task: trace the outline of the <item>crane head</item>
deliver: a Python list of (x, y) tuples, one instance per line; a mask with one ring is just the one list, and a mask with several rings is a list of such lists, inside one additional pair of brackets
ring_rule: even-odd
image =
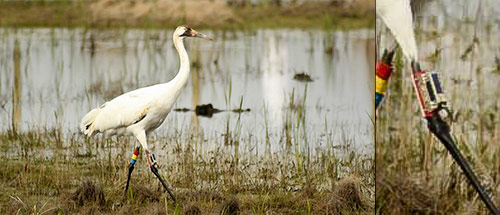
[(185, 25), (183, 25), (178, 27), (177, 27), (175, 31), (174, 32), (174, 37), (186, 38), (187, 37), (196, 37), (209, 40), (213, 40), (212, 38), (204, 34), (200, 33), (193, 29)]

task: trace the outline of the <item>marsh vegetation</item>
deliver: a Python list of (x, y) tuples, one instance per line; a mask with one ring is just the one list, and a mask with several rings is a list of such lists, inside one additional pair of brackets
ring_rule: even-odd
[[(500, 132), (499, 95), (498, 84), (500, 80), (496, 58), (500, 55), (500, 44), (498, 39), (500, 23), (496, 15), (500, 9), (496, 1), (419, 1), (416, 18), (416, 33), (420, 58), (424, 64), (424, 68), (437, 71), (442, 77), (443, 84), (453, 111), (452, 130), (459, 148), (464, 153), (495, 202), (500, 204), (499, 175)], [(430, 134), (421, 116), (410, 77), (411, 71), (399, 52), (394, 62), (396, 69), (390, 83), (390, 90), (384, 103), (377, 114), (376, 126), (377, 200), (377, 212), (383, 214), (488, 214), (487, 210), (445, 148)], [(389, 32), (385, 29), (376, 33), (383, 47), (391, 47)]]
[[(136, 139), (130, 138), (85, 138), (78, 130), (79, 119), (89, 110), (122, 93), (141, 87), (169, 81), (178, 72), (178, 57), (171, 41), (172, 30), (149, 29), (27, 28), (1, 28), (0, 33), (0, 99), (1, 104), (0, 147), (5, 167), (0, 169), (0, 213), (124, 213), (149, 211), (153, 214), (222, 214), (307, 213), (373, 212), (374, 188), (373, 128), (371, 79), (367, 72), (374, 69), (374, 33), (365, 29), (345, 31), (280, 29), (276, 30), (199, 30), (216, 38), (212, 43), (190, 40), (186, 42), (191, 61), (191, 77), (174, 108), (196, 109), (196, 105), (209, 104), (224, 110), (252, 110), (219, 112), (210, 118), (197, 116), (194, 112), (171, 112), (164, 124), (150, 136), (149, 144), (157, 156), (161, 172), (181, 203), (175, 207), (147, 166), (144, 156), (140, 155), (132, 179), (131, 195), (126, 201), (123, 194), (129, 162)], [(300, 82), (293, 79), (295, 73), (308, 73), (314, 82)]]

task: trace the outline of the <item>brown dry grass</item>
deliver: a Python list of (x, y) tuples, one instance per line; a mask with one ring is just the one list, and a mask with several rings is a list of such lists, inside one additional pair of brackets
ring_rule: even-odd
[(182, 24), (186, 24), (200, 28), (227, 28), (231, 29), (295, 27), (300, 28), (321, 28), (350, 29), (372, 27), (375, 19), (374, 6), (374, 0), (336, 1), (309, 1), (299, 4), (287, 4), (282, 6), (261, 4), (241, 6), (229, 4), (222, 0), (188, 0), (184, 1), (168, 0), (151, 1), (141, 0), (126, 0), (122, 1), (104, 0), (96, 0), (91, 3), (78, 1), (70, 2), (45, 2), (31, 1), (27, 2), (11, 1), (0, 1), (0, 26), (12, 26), (91, 27), (139, 27), (172, 28)]
[[(484, 204), (447, 150), (428, 130), (426, 125), (422, 120), (411, 80), (409, 76), (410, 72), (408, 66), (404, 67), (403, 58), (399, 50), (394, 60), (396, 71), (391, 78), (390, 87), (383, 105), (378, 109), (376, 132), (376, 162), (377, 166), (376, 189), (376, 212), (382, 214), (490, 214)], [(451, 61), (442, 61), (442, 59), (454, 59), (459, 62), (462, 52), (455, 55), (443, 52), (441, 57), (435, 59), (434, 66), (425, 66), (448, 76), (443, 76), (443, 83), (452, 82), (445, 91), (453, 108), (454, 116), (454, 122), (451, 126), (457, 145), (487, 191), (492, 195), (494, 201), (498, 206), (499, 186), (499, 162), (498, 131), (499, 114), (494, 111), (498, 105), (498, 91), (483, 86), (482, 75), (477, 75), (478, 79), (468, 79), (475, 84), (471, 84), (455, 82), (453, 76), (466, 73), (458, 69), (451, 75), (446, 72)], [(433, 43), (437, 44), (440, 39), (428, 38)], [(451, 32), (458, 38), (465, 36), (455, 32)], [(490, 97), (483, 97), (485, 92), (492, 92)], [(478, 64), (483, 64), (487, 59), (480, 59)], [(435, 50), (440, 50), (444, 47), (437, 45)], [(454, 42), (452, 46), (458, 46), (461, 42)], [(487, 40), (480, 40), (484, 44), (489, 44)], [(421, 34), (425, 31), (417, 31), (417, 35)], [(471, 32), (460, 32), (466, 35)], [(466, 44), (462, 50), (467, 50)], [(492, 76), (486, 78), (497, 78)]]
[(360, 6), (355, 2), (348, 4), (344, 2), (333, 1), (331, 2), (306, 2), (296, 5), (287, 5), (279, 8), (273, 7), (263, 7), (259, 8), (253, 7), (247, 7), (237, 11), (244, 19), (245, 24), (250, 25), (274, 27), (287, 26), (294, 26), (302, 28), (314, 27), (333, 28), (339, 28), (343, 29), (350, 28), (368, 27), (374, 24), (375, 17), (374, 8)]
[(134, 25), (145, 21), (152, 22), (181, 23), (188, 23), (194, 26), (222, 26), (223, 24), (236, 22), (237, 19), (231, 8), (221, 0), (209, 1), (195, 1), (191, 0), (185, 1), (163, 0), (157, 1), (147, 1), (143, 0), (139, 1), (123, 1), (101, 0), (90, 5), (93, 18), (93, 23), (110, 23), (116, 21), (123, 22)]
[[(396, 213), (413, 214), (439, 214), (440, 212), (436, 204), (435, 197), (432, 190), (417, 182), (407, 177), (401, 176), (388, 176), (384, 170), (377, 173), (376, 181), (377, 187), (376, 186), (377, 198), (385, 199), (384, 204), (379, 210), (388, 212), (390, 211), (395, 212), (394, 209), (399, 211)], [(401, 211), (402, 207), (403, 208), (405, 210)]]
[(52, 26), (64, 26), (85, 25), (89, 24), (87, 17), (83, 15), (89, 13), (88, 7), (82, 4), (72, 3), (61, 4), (56, 1), (52, 2), (46, 2), (42, 4), (35, 1), (24, 2), (20, 1), (0, 1), (0, 26), (47, 26), (48, 22)]
[(326, 203), (323, 209), (327, 214), (338, 214), (336, 215), (359, 213), (363, 211), (368, 211), (369, 207), (366, 198), (361, 194), (360, 187), (360, 181), (357, 177), (353, 176), (349, 176), (339, 181), (338, 184), (328, 198)]
[[(306, 169), (314, 178), (306, 180), (306, 175), (296, 175), (297, 169), (288, 167), (286, 163), (265, 165), (256, 169), (257, 173), (238, 171), (227, 166), (232, 163), (233, 156), (225, 157), (220, 153), (217, 163), (186, 161), (182, 159), (176, 160), (169, 165), (182, 168), (178, 169), (163, 169), (165, 179), (171, 186), (179, 204), (175, 206), (158, 181), (145, 166), (143, 158), (139, 158), (139, 165), (132, 177), (130, 190), (133, 194), (125, 200), (124, 191), (128, 166), (121, 153), (106, 158), (96, 156), (100, 152), (95, 151), (84, 153), (68, 145), (66, 141), (87, 144), (92, 149), (104, 147), (105, 142), (81, 143), (85, 141), (66, 140), (63, 147), (57, 148), (54, 142), (55, 134), (51, 134), (33, 133), (23, 134), (10, 133), (5, 136), (0, 135), (0, 148), (10, 151), (20, 152), (5, 158), (6, 167), (0, 169), (0, 204), (0, 214), (13, 214), (20, 213), (31, 214), (47, 210), (51, 213), (76, 214), (120, 214), (141, 213), (146, 209), (153, 214), (177, 213), (182, 214), (197, 214), (197, 208), (204, 214), (249, 214), (253, 213), (290, 214), (304, 213), (321, 214), (328, 213), (327, 207), (321, 207), (328, 204), (343, 205), (342, 209), (363, 214), (373, 213), (373, 209), (367, 201), (373, 202), (372, 191), (374, 168), (363, 169), (356, 165), (350, 166), (350, 170), (337, 176), (333, 176), (330, 167), (333, 158), (320, 156), (323, 163), (313, 163)], [(37, 156), (40, 151), (52, 147), (56, 150), (57, 155), (50, 159)], [(275, 179), (271, 175), (285, 171), (290, 171), (288, 178)], [(197, 170), (192, 174), (184, 174), (184, 166), (196, 166)], [(350, 173), (357, 175), (362, 180), (352, 177), (336, 182)], [(128, 144), (119, 144), (124, 146), (117, 150), (129, 152)], [(325, 184), (325, 180), (330, 181), (330, 177), (336, 177), (332, 182), (337, 186)], [(199, 186), (195, 184), (211, 182), (215, 186)], [(229, 175), (236, 175), (233, 181), (226, 181)], [(183, 155), (189, 152), (179, 151), (173, 154)], [(356, 158), (350, 164), (362, 162)], [(342, 165), (339, 160), (336, 165)], [(106, 148), (104, 153), (110, 152)]]
[(134, 202), (142, 204), (150, 202), (158, 202), (160, 201), (159, 197), (161, 196), (161, 192), (156, 192), (147, 187), (143, 185), (137, 184), (132, 184), (129, 189), (133, 190), (132, 191), (132, 197)]
[(73, 194), (71, 197), (71, 200), (77, 203), (79, 206), (83, 206), (89, 204), (95, 204), (101, 206), (103, 206), (106, 202), (105, 198), (104, 197), (104, 193), (102, 187), (98, 185), (91, 181), (86, 181), (81, 184)]
[(358, 12), (359, 11), (362, 13), (373, 13), (373, 12), (375, 9), (375, 4), (376, 0), (353, 0), (350, 6), (350, 9), (354, 10), (355, 8)]
[(187, 205), (183, 208), (182, 214), (187, 215), (198, 215), (202, 214), (201, 210), (199, 206), (193, 203), (191, 203)]
[(220, 213), (222, 215), (236, 215), (240, 213), (240, 202), (237, 198), (233, 197), (231, 197), (223, 202), (222, 205)]

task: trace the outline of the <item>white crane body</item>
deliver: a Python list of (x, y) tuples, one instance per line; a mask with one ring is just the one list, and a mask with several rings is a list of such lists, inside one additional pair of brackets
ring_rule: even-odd
[[(167, 83), (150, 86), (129, 92), (117, 97), (110, 101), (105, 103), (101, 107), (91, 110), (83, 119), (81, 125), (81, 129), (86, 135), (93, 136), (98, 133), (103, 132), (107, 138), (114, 135), (122, 136), (127, 135), (134, 135), (134, 130), (143, 130), (147, 134), (161, 125), (170, 111), (180, 93), (175, 93), (171, 84)], [(165, 92), (160, 94), (159, 92)]]
[[(150, 153), (147, 143), (147, 135), (161, 125), (169, 113), (187, 82), (190, 71), (189, 58), (184, 46), (184, 38), (189, 37), (198, 37), (211, 40), (212, 39), (186, 26), (180, 26), (173, 32), (173, 40), (175, 47), (179, 54), (180, 62), (180, 69), (174, 79), (167, 83), (150, 86), (131, 91), (115, 98), (92, 110), (84, 116), (80, 124), (80, 130), (86, 135), (91, 137), (99, 133), (104, 133), (105, 137), (116, 135), (120, 136), (131, 135), (135, 136), (146, 152), (147, 161), (151, 170), (157, 177), (175, 202), (176, 201), (174, 196), (158, 172), (156, 159), (153, 153)], [(131, 175), (134, 168), (140, 147), (137, 143), (129, 167), (129, 171), (125, 191), (126, 197)]]
[(192, 30), (194, 36), (206, 38), (206, 36), (191, 29), (181, 25), (174, 33), (173, 39), (175, 47), (179, 53), (180, 63), (180, 68), (178, 74), (169, 83), (159, 84), (134, 90), (121, 95), (92, 110), (84, 116), (80, 124), (80, 128), (83, 133), (89, 136), (93, 136), (99, 133), (103, 133), (107, 137), (115, 135), (121, 136), (134, 135), (145, 149), (148, 149), (145, 136), (157, 128), (162, 124), (169, 113), (187, 82), (190, 71), (189, 58), (184, 46), (183, 40), (186, 29)]

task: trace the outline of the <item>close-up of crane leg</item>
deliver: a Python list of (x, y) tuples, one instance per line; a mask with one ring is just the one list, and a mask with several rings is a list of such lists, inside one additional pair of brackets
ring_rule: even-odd
[(125, 198), (127, 197), (127, 193), (129, 186), (130, 181), (132, 172), (133, 172), (135, 164), (136, 164), (137, 158), (139, 154), (140, 146), (136, 146), (134, 150), (133, 155), (130, 162), (129, 167), (127, 179), (125, 190)]
[(176, 203), (176, 199), (172, 192), (168, 187), (163, 179), (159, 173), (157, 167), (157, 163), (156, 158), (154, 154), (148, 150), (146, 150), (146, 154), (148, 163), (152, 172), (160, 181), (162, 185), (166, 190), (174, 202), (175, 203)]

